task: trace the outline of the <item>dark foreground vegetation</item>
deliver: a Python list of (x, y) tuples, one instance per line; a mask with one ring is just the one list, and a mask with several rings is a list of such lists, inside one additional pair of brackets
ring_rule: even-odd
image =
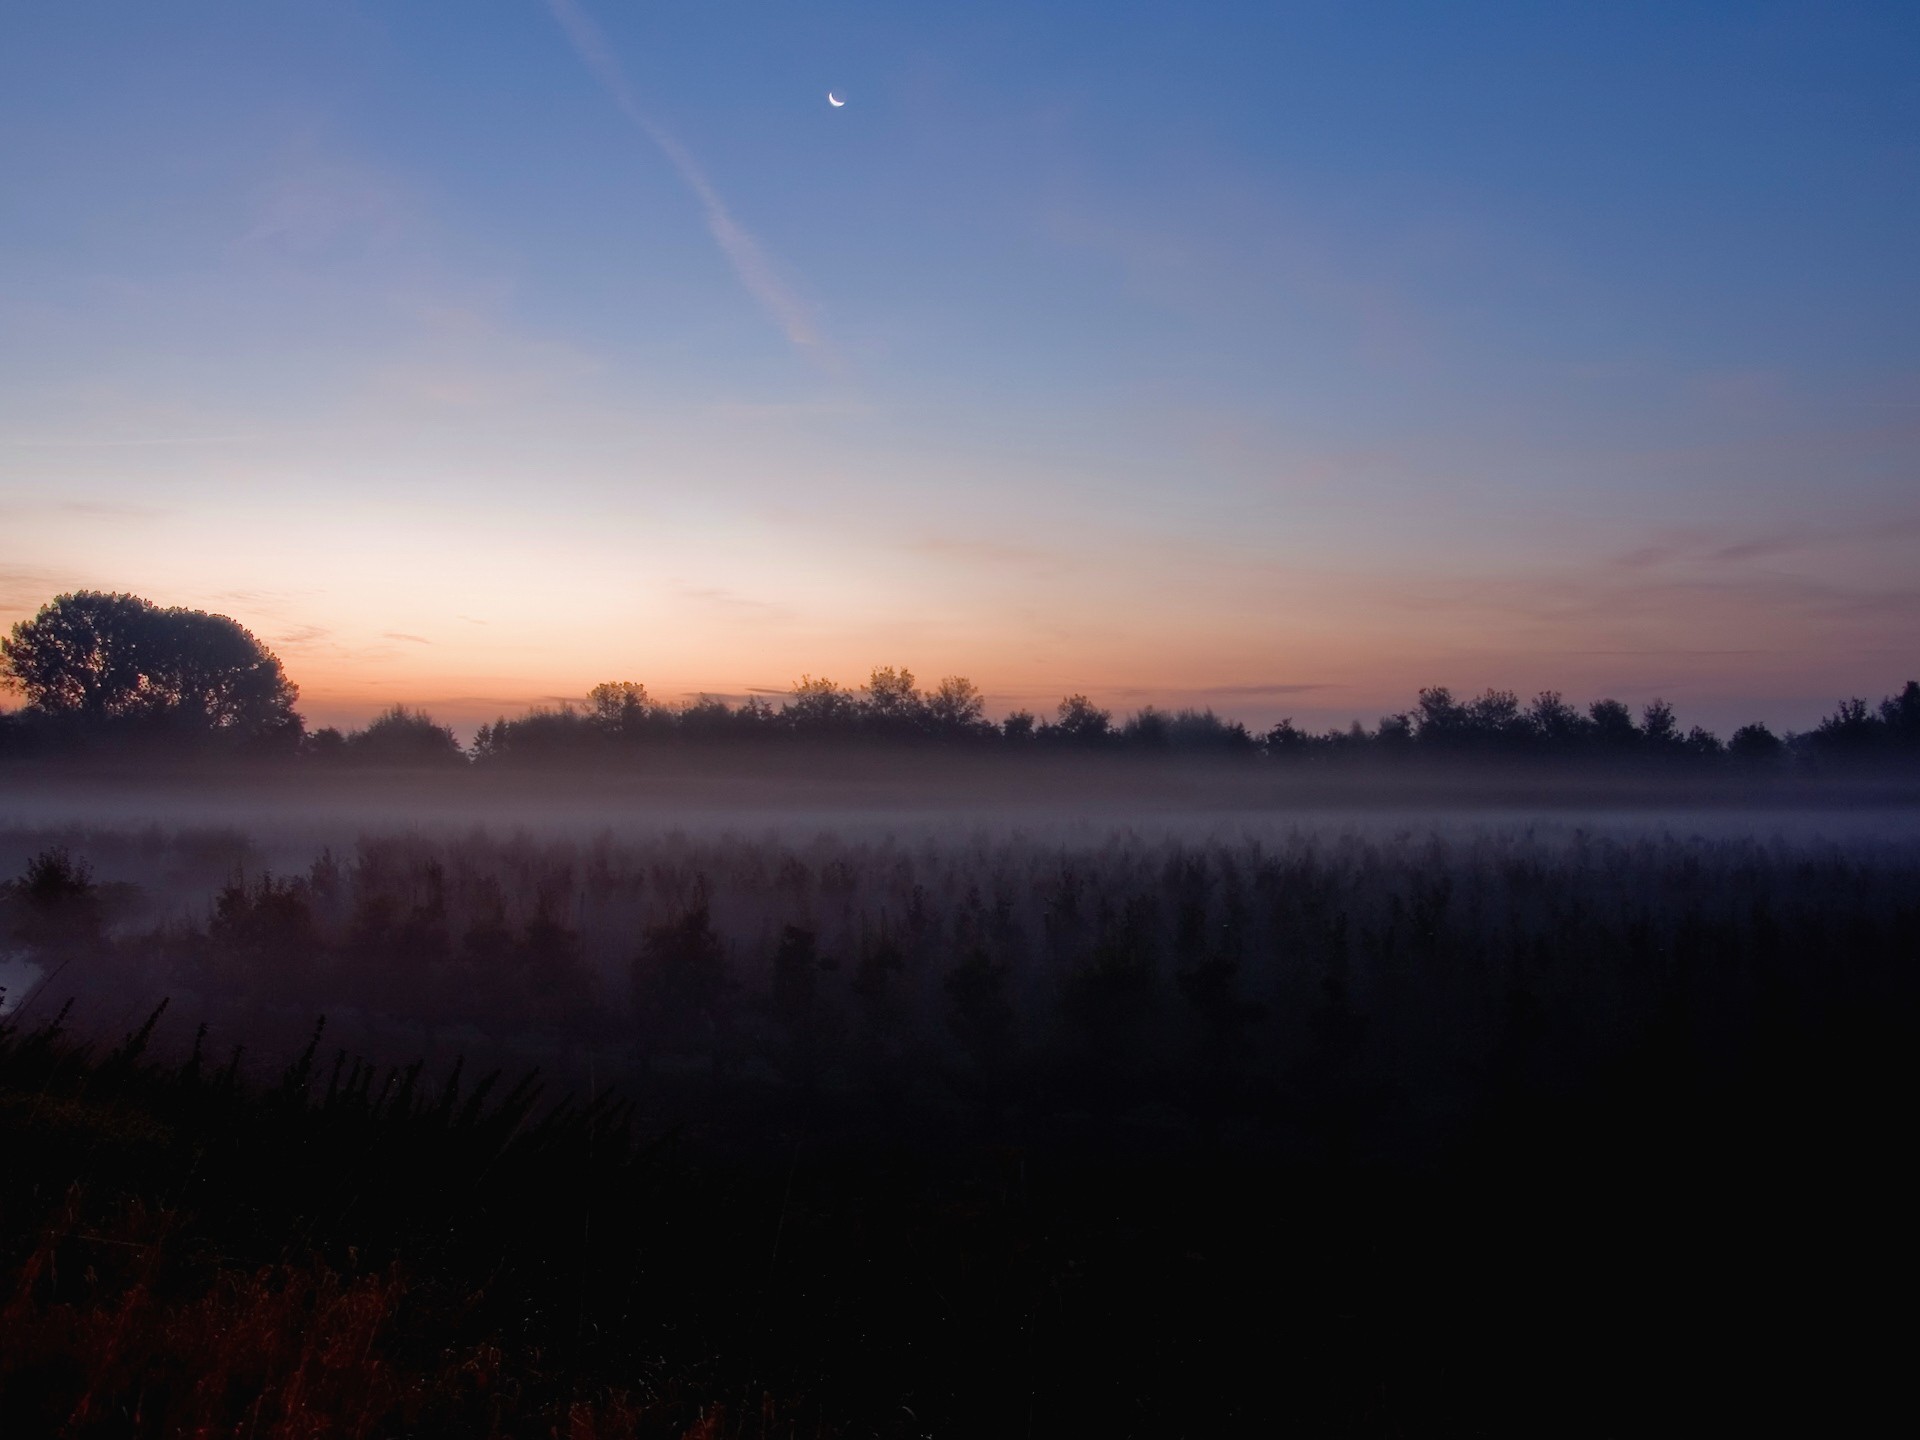
[(1629, 1434), (1742, 1430), (1759, 1420), (1849, 1431), (1899, 1399), (1911, 1264), (1913, 1052), (1920, 995), (1920, 853), (1912, 842), (1723, 841), (1479, 830), (1374, 836), (741, 838), (376, 837), (274, 876), (246, 836), (141, 832), (8, 837), (25, 862), (2, 900), (12, 956), (40, 979), (0, 1030), (0, 1433), (92, 1435), (804, 1435)]

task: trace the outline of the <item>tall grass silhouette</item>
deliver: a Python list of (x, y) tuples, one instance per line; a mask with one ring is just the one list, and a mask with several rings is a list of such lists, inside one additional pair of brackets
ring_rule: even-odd
[(53, 979), (0, 1024), (1, 1418), (16, 1433), (743, 1435), (997, 1433), (1190, 1433), (1278, 1420), (1318, 1433), (1612, 1433), (1657, 1400), (1696, 1424), (1844, 1404), (1830, 1378), (1890, 1352), (1871, 1298), (1897, 1288), (1920, 922), (1920, 852), (1911, 841), (1819, 842), (1489, 827), (1357, 832), (614, 836), (377, 834), (268, 874), (264, 839), (145, 831), (10, 836), (25, 858), (0, 900), (10, 944)]

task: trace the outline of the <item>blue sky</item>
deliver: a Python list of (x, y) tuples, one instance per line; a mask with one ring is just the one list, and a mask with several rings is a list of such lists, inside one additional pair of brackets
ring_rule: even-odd
[(461, 720), (626, 676), (667, 695), (783, 686), (804, 671), (854, 681), (875, 663), (972, 676), (1006, 706), (1082, 689), (1115, 703), (1213, 703), (1251, 720), (1371, 718), (1430, 683), (1672, 698), (1688, 720), (1806, 725), (1842, 694), (1891, 690), (1915, 669), (1920, 539), (1920, 10), (1910, 5), (891, 5), (522, 3), (71, 4), (0, 14), (0, 623), (82, 585), (233, 613), (281, 653), (316, 718), (350, 718), (403, 698)]

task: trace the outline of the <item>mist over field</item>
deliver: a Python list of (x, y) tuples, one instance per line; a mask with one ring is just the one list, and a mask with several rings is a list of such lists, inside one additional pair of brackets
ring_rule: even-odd
[[(137, 1284), (156, 1185), (234, 1260), (175, 1259), (93, 1386), (160, 1395), (186, 1333), (220, 1366), (283, 1393), (330, 1348), (428, 1344), (403, 1372), (335, 1368), (322, 1394), (459, 1431), (488, 1409), (536, 1419), (563, 1405), (623, 1434), (686, 1434), (726, 1412), (858, 1434), (993, 1433), (1010, 1405), (1046, 1424), (1236, 1425), (1250, 1413), (1249, 1369), (1284, 1386), (1283, 1410), (1315, 1427), (1528, 1433), (1542, 1412), (1601, 1422), (1686, 1392), (1689, 1414), (1848, 1413), (1817, 1377), (1883, 1343), (1857, 1286), (1912, 1198), (1899, 1144), (1920, 1017), (1920, 808), (1871, 793), (1726, 793), (1690, 806), (1582, 789), (1518, 803), (1468, 772), (1421, 796), (1249, 791), (1242, 778), (1064, 769), (996, 787), (985, 775), (655, 777), (611, 786), (391, 772), (323, 786), (100, 776), (10, 789), (0, 821), (3, 1124), (40, 1171), (75, 1174), (71, 1215), (24, 1263), (91, 1262), (93, 1294)], [(17, 1305), (36, 1341), (0, 1367), (15, 1406), (70, 1406), (64, 1327), (93, 1323), (85, 1293), (43, 1285)], [(511, 1353), (551, 1355), (509, 1395), (484, 1368)], [(1810, 1267), (1777, 1247), (1817, 1233), (1843, 1268)], [(1617, 1377), (1603, 1402), (1569, 1404), (1602, 1374)], [(218, 1413), (197, 1391), (166, 1414)], [(1656, 1299), (1678, 1284), (1695, 1298), (1679, 1313)]]
[(1823, 987), (1862, 962), (1838, 940), (1847, 927), (1887, 925), (1886, 944), (1904, 946), (1920, 869), (1920, 805), (1889, 802), (1887, 791), (1720, 795), (1707, 805), (1583, 788), (1521, 802), (1470, 772), (1361, 797), (1253, 787), (1216, 774), (1139, 776), (1041, 768), (999, 787), (978, 775), (665, 776), (608, 787), (522, 778), (476, 790), (400, 771), (326, 786), (99, 783), (14, 792), (0, 828), (14, 926), (9, 1004), (77, 1001), (74, 1024), (110, 1038), (166, 998), (172, 1044), (200, 1022), (271, 1057), (326, 1015), (330, 1045), (435, 1064), (468, 1051), (532, 1058), (566, 1078), (708, 1071), (718, 1092), (829, 1095), (858, 1107), (866, 1072), (896, 1066), (934, 1107), (965, 1110), (981, 1084), (1043, 1116), (1083, 1082), (1074, 1067), (1120, 1065), (1146, 1086), (1135, 1103), (1179, 1101), (1192, 1045), (1232, 1059), (1242, 1107), (1312, 1050), (1296, 1023), (1333, 1005), (1374, 1029), (1365, 1063), (1379, 1084), (1432, 1098), (1459, 1079), (1430, 1069), (1439, 1032), (1474, 1035), (1453, 1069), (1481, 1066), (1515, 992), (1557, 1009), (1557, 1025), (1629, 1050), (1679, 972), (1726, 1024), (1751, 1000), (1751, 976), (1702, 959), (1780, 943), (1779, 926), (1805, 928), (1780, 961), (1799, 982)]

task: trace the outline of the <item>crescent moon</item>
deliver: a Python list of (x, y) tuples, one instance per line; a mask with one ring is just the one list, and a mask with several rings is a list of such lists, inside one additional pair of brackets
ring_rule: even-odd
[(843, 107), (846, 102), (838, 98), (830, 91), (827, 97), (830, 105), (836, 108)]

